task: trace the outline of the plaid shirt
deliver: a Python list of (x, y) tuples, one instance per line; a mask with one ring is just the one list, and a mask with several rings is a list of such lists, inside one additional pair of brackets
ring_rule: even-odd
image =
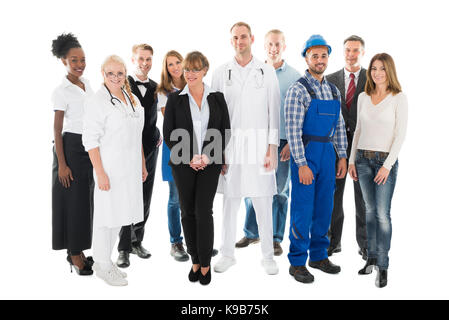
[[(310, 105), (312, 99), (304, 86), (298, 80), (290, 86), (287, 92), (284, 105), (285, 111), (286, 131), (287, 139), (289, 143), (292, 156), (298, 166), (299, 167), (307, 165), (307, 161), (305, 157), (305, 152), (302, 140), (302, 131), (304, 119)], [(348, 145), (343, 117), (340, 109), (340, 116), (338, 121), (333, 139), (333, 143), (339, 158), (347, 158), (346, 151)], [(325, 77), (321, 83), (312, 76), (307, 69), (304, 77), (308, 82), (319, 100), (333, 100), (332, 91)], [(340, 103), (340, 93), (337, 88), (338, 100)]]

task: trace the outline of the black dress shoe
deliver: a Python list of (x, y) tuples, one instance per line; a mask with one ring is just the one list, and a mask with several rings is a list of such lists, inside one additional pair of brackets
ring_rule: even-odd
[(132, 245), (132, 254), (136, 254), (139, 258), (146, 259), (150, 258), (151, 256), (151, 254), (140, 244), (138, 245)]
[(202, 273), (199, 268), (198, 274), (199, 272), (199, 280), (200, 284), (204, 285), (208, 285), (211, 281), (211, 269), (210, 266), (208, 271), (205, 276)]
[(329, 257), (333, 255), (332, 254), (341, 252), (341, 245), (339, 244), (340, 245), (335, 245), (337, 246), (330, 245), (328, 249), (328, 255)]
[(378, 270), (375, 283), (377, 287), (382, 288), (386, 286), (387, 284), (387, 280), (388, 274), (387, 270)]
[(318, 269), (326, 273), (332, 274), (336, 274), (340, 272), (341, 270), (340, 266), (338, 266), (334, 264), (328, 259), (326, 257), (326, 259), (318, 261), (313, 261), (309, 260), (309, 265), (310, 267)]
[(253, 239), (245, 237), (242, 238), (242, 239), (238, 241), (235, 245), (236, 248), (242, 248), (246, 247), (250, 244), (254, 244), (259, 242), (260, 240), (259, 238), (255, 238)]
[(362, 256), (362, 259), (366, 261), (368, 258), (367, 249), (359, 249), (358, 253)]
[(213, 249), (212, 253), (212, 257), (216, 256), (219, 252), (217, 249)]
[(360, 275), (364, 275), (371, 274), (373, 270), (377, 263), (377, 259), (375, 258), (368, 258), (366, 263), (364, 267), (360, 270), (359, 270), (358, 274)]
[(193, 282), (197, 282), (199, 279), (201, 272), (199, 268), (195, 273), (193, 270), (193, 268), (191, 268), (188, 276), (189, 280), (189, 281)]
[(129, 253), (126, 251), (119, 251), (119, 256), (117, 260), (117, 266), (121, 268), (126, 268), (130, 266)]
[(296, 281), (303, 283), (312, 283), (314, 280), (314, 276), (309, 272), (305, 266), (290, 266), (289, 270), (289, 274), (293, 276), (294, 277)]

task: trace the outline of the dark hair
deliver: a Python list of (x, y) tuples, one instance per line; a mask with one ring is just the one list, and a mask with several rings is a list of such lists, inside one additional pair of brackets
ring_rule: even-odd
[(75, 48), (81, 48), (81, 46), (76, 37), (71, 33), (66, 33), (68, 34), (62, 34), (57, 37), (52, 43), (52, 54), (58, 58), (65, 58), (70, 49)]
[(349, 41), (359, 41), (361, 44), (363, 48), (365, 48), (365, 44), (364, 40), (360, 37), (356, 35), (351, 35), (351, 36), (347, 38), (344, 40), (344, 44)]
[(365, 86), (365, 90), (366, 94), (370, 96), (374, 93), (376, 86), (372, 77), (371, 72), (372, 67), (374, 62), (378, 60), (382, 62), (384, 68), (386, 73), (388, 84), (387, 91), (391, 92), (394, 96), (402, 91), (401, 86), (398, 80), (396, 70), (395, 64), (393, 58), (389, 54), (385, 53), (379, 53), (372, 58), (368, 68), (366, 72), (367, 76), (367, 80)]

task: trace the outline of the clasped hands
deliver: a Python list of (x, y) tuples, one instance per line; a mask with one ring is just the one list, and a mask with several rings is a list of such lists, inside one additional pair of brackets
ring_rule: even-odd
[(189, 164), (192, 169), (196, 171), (200, 170), (204, 170), (204, 169), (210, 162), (209, 158), (204, 154), (200, 155), (194, 155), (192, 159)]

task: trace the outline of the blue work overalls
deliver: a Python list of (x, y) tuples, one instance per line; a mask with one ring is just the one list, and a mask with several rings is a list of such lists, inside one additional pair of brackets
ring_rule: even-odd
[(298, 167), (291, 155), (291, 178), (292, 186), (290, 219), (290, 252), (288, 257), (292, 266), (304, 266), (307, 260), (309, 251), (311, 261), (319, 261), (327, 258), (327, 250), (329, 243), (327, 235), (330, 224), (333, 207), (333, 201), (335, 186), (335, 153), (333, 143), (333, 137), (340, 114), (340, 102), (338, 98), (336, 87), (329, 83), (332, 90), (333, 100), (319, 100), (305, 78), (300, 78), (300, 83), (304, 85), (312, 99), (308, 110), (304, 118), (302, 139), (305, 151), (305, 156), (308, 166), (313, 173), (314, 179), (311, 185), (305, 185), (299, 182)]

